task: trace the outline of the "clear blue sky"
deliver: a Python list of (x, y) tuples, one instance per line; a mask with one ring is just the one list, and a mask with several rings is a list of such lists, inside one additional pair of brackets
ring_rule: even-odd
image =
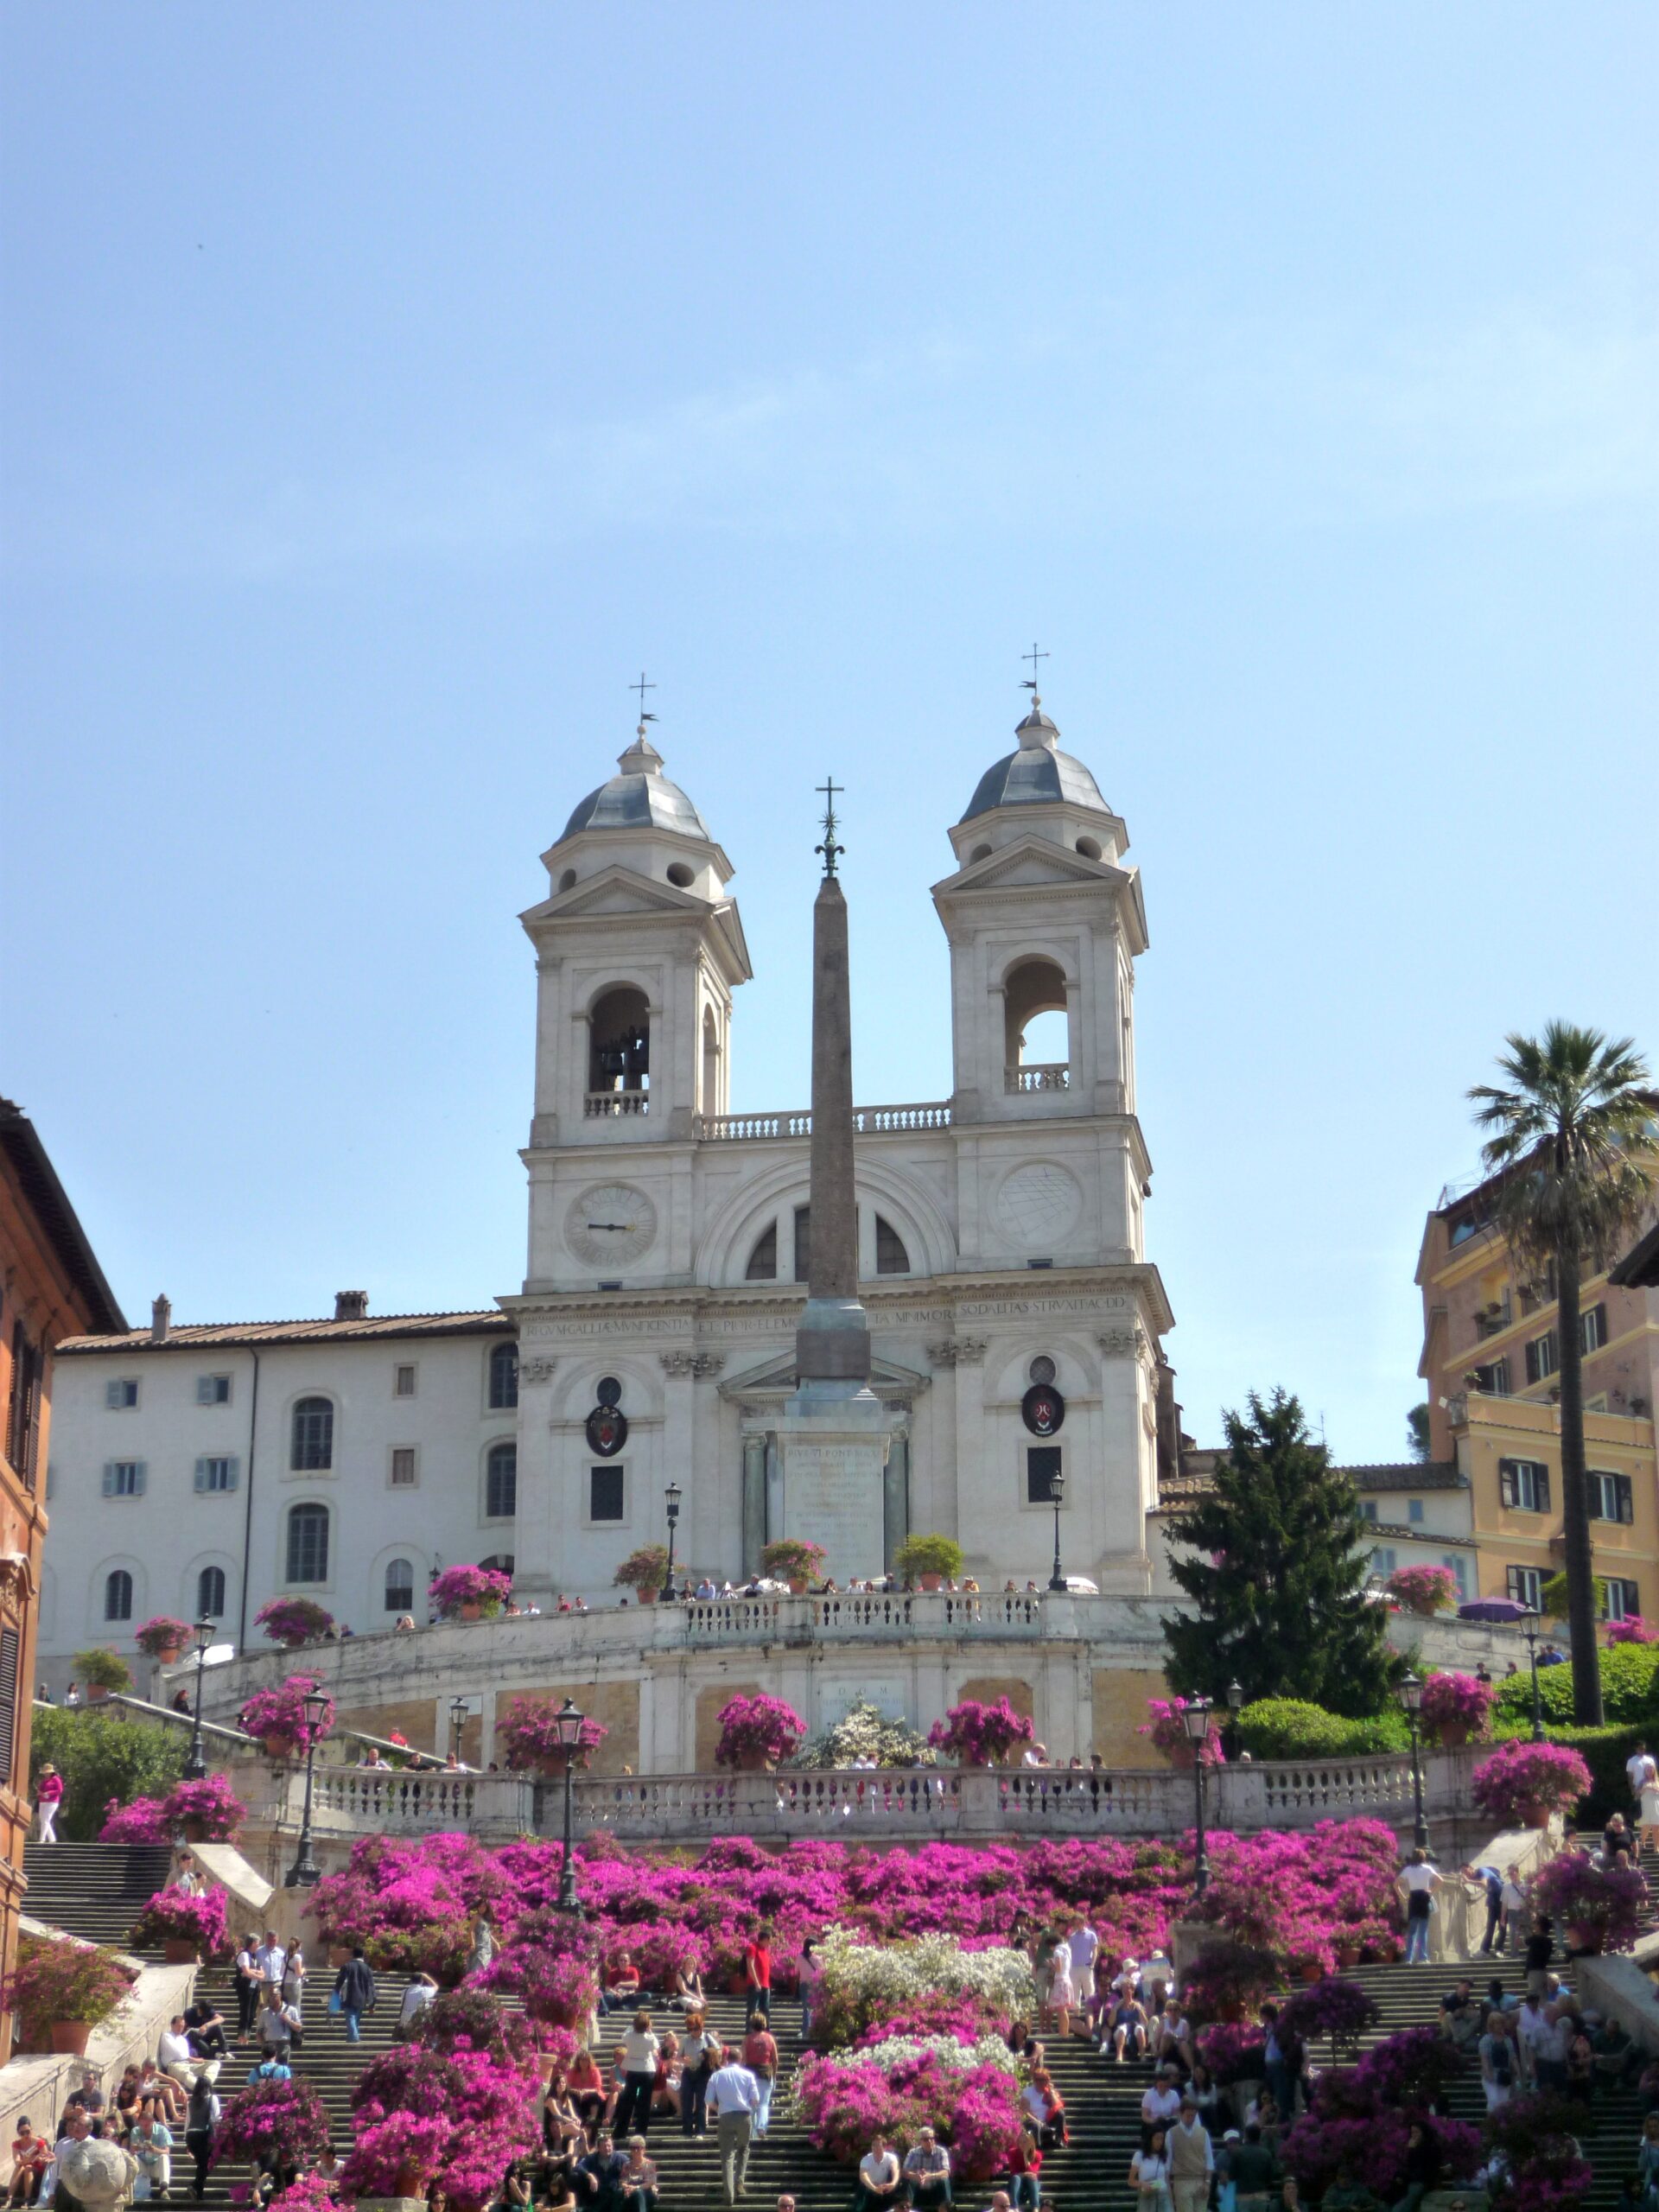
[(866, 1100), (938, 1097), (949, 1089), (944, 947), (926, 891), (951, 865), (944, 833), (1021, 711), (1020, 652), (1041, 638), (1046, 703), (1132, 830), (1153, 935), (1138, 980), (1142, 1115), (1157, 1173), (1147, 1234), (1179, 1318), (1169, 1347), (1198, 1435), (1251, 1385), (1298, 1389), (1344, 1457), (1395, 1457), (1418, 1384), (1414, 1258), (1425, 1208), (1476, 1160), (1464, 1096), (1508, 1030), (1563, 1014), (1659, 1044), (1655, 495), (1659, 479), (1659, 13), (1643, 6), (634, 5), (34, 4), (5, 11), (3, 103), (6, 1014), (0, 1084), (34, 1113), (129, 1313), (165, 1287), (182, 1320), (316, 1313), (348, 1284), (384, 1309), (482, 1304), (521, 1278), (533, 975), (515, 915), (545, 891), (537, 856), (629, 737), (628, 678), (649, 668), (664, 753), (730, 852), (758, 975), (739, 998), (734, 1103), (803, 1103), (814, 784), (845, 782), (858, 1093)]

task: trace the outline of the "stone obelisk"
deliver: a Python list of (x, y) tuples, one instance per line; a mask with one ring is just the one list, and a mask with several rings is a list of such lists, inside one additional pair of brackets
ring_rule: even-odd
[(872, 1357), (866, 1312), (857, 1295), (858, 1236), (855, 1183), (848, 909), (836, 868), (838, 857), (831, 782), (825, 818), (824, 873), (815, 903), (809, 1294), (796, 1338), (797, 1389), (785, 1408), (777, 1432), (783, 1475), (785, 1532), (823, 1544), (828, 1571), (843, 1583), (849, 1575), (875, 1575), (883, 1572), (883, 1473), (892, 1439), (886, 1411), (868, 1386)]

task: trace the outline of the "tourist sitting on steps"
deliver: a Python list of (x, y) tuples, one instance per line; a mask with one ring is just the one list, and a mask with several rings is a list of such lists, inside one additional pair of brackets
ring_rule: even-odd
[(906, 2202), (926, 2212), (936, 2207), (950, 2208), (952, 2202), (949, 2151), (938, 2143), (933, 2128), (925, 2126), (918, 2132), (918, 2141), (905, 2158), (903, 2171)]
[(901, 2169), (896, 2154), (890, 2149), (884, 2137), (879, 2133), (872, 2137), (870, 2147), (859, 2162), (855, 2212), (884, 2212), (898, 2200), (901, 2185)]
[(1009, 2160), (1013, 2212), (1039, 2212), (1041, 2202), (1040, 2177), (1044, 2157), (1034, 2121), (1029, 2113), (1022, 2113), (1020, 2136)]
[(647, 2156), (645, 2136), (636, 2133), (629, 2138), (626, 2160), (620, 2177), (620, 2194), (626, 2212), (655, 2212), (658, 2198), (657, 2168)]

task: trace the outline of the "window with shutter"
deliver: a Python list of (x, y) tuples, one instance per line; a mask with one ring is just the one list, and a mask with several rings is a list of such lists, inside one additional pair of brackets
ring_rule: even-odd
[(1500, 1503), (1504, 1509), (1513, 1509), (1516, 1503), (1515, 1487), (1515, 1463), (1508, 1459), (1500, 1459), (1499, 1467)]
[(322, 1584), (328, 1579), (329, 1515), (327, 1507), (315, 1503), (291, 1507), (288, 1518), (286, 1555), (287, 1580), (290, 1585)]
[(1604, 1303), (1580, 1314), (1580, 1331), (1581, 1351), (1586, 1354), (1592, 1353), (1604, 1346), (1607, 1340), (1606, 1310)]
[(17, 1733), (17, 1696), (20, 1656), (20, 1632), (13, 1627), (0, 1628), (0, 1775), (16, 1795), (25, 1795), (24, 1779), (14, 1772)]
[(208, 1456), (197, 1459), (195, 1470), (195, 1489), (200, 1493), (216, 1494), (231, 1492), (237, 1487), (238, 1462), (235, 1459), (223, 1456)]
[(1535, 1383), (1546, 1378), (1556, 1370), (1558, 1363), (1556, 1336), (1553, 1331), (1529, 1342), (1525, 1347), (1526, 1371), (1529, 1383)]
[(494, 1346), (490, 1355), (488, 1368), (488, 1406), (491, 1410), (515, 1409), (518, 1402), (518, 1351), (516, 1344), (508, 1343)]
[(514, 1517), (516, 1512), (516, 1442), (505, 1441), (492, 1446), (486, 1459), (486, 1517), (493, 1519)]
[(1541, 1465), (1534, 1467), (1535, 1510), (1541, 1514), (1548, 1514), (1552, 1509), (1551, 1479), (1548, 1470)]
[(1535, 1612), (1541, 1610), (1541, 1580), (1540, 1570), (1531, 1567), (1510, 1565), (1506, 1570), (1508, 1592), (1510, 1599)]
[(197, 1402), (202, 1405), (215, 1405), (229, 1403), (231, 1396), (231, 1377), (227, 1375), (213, 1374), (199, 1376), (197, 1382)]

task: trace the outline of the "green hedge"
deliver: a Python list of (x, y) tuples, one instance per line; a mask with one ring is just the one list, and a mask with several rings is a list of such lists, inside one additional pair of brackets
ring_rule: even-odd
[[(1651, 1719), (1659, 1727), (1659, 1699), (1656, 1695), (1656, 1672), (1659, 1670), (1659, 1644), (1622, 1643), (1600, 1650), (1599, 1658), (1605, 1721), (1629, 1724)], [(1573, 1723), (1573, 1679), (1570, 1663), (1539, 1669), (1540, 1702), (1546, 1726), (1554, 1733), (1557, 1724), (1564, 1727)], [(1517, 1675), (1505, 1678), (1498, 1689), (1494, 1719), (1501, 1732), (1525, 1732), (1531, 1724), (1531, 1687), (1529, 1669), (1523, 1664)], [(1506, 1717), (1524, 1726), (1518, 1731), (1503, 1732), (1502, 1724)]]
[(66, 1784), (58, 1833), (67, 1841), (96, 1840), (111, 1797), (126, 1803), (137, 1796), (163, 1796), (181, 1777), (189, 1740), (188, 1732), (120, 1718), (90, 1706), (73, 1709), (35, 1707), (30, 1763), (31, 1782), (47, 1762), (55, 1764)]
[(1313, 1703), (1292, 1699), (1264, 1699), (1245, 1706), (1236, 1719), (1239, 1744), (1256, 1759), (1350, 1758), (1406, 1751), (1409, 1734), (1403, 1713), (1396, 1709), (1370, 1719), (1347, 1719)]

